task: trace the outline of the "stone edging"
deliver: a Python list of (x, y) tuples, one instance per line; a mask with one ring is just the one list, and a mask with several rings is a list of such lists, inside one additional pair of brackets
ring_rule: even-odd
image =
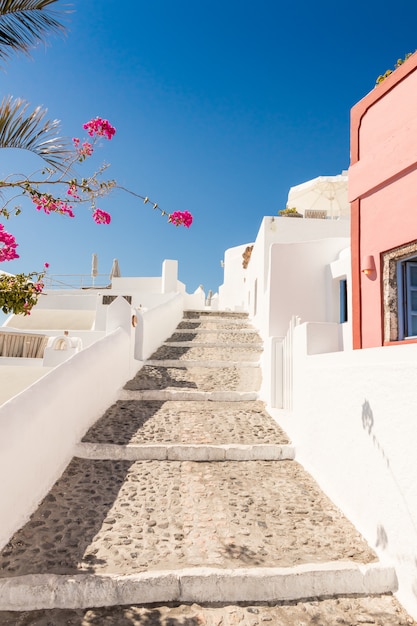
[(225, 603), (259, 601), (268, 602), (287, 601), (341, 595), (369, 595), (395, 592), (398, 586), (395, 570), (376, 563), (365, 565), (352, 564), (343, 561), (304, 565), (288, 568), (245, 568), (237, 569), (195, 568), (167, 571), (150, 571), (128, 576), (84, 574), (75, 575), (35, 574), (0, 580), (0, 611), (18, 611), (60, 608), (83, 608), (130, 604), (146, 604), (166, 602)]
[(193, 444), (132, 444), (124, 445), (89, 443), (85, 442), (77, 444), (74, 450), (74, 456), (81, 458), (100, 460), (125, 460), (194, 461), (198, 462), (213, 461), (255, 461), (263, 460), (267, 461), (294, 460), (295, 456), (295, 448), (290, 445), (256, 444), (251, 445), (239, 444), (227, 444), (217, 445), (203, 444), (199, 445)]

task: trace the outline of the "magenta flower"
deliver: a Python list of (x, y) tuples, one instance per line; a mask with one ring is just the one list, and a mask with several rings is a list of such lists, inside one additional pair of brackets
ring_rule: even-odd
[(110, 214), (98, 208), (96, 209), (95, 209), (92, 216), (94, 221), (98, 224), (109, 224), (111, 220), (111, 218)]
[(49, 264), (50, 263), (46, 262), (45, 261), (44, 266), (46, 269), (49, 268)]
[(188, 228), (192, 225), (193, 217), (188, 211), (181, 212), (177, 211), (169, 215), (168, 221), (176, 226), (183, 225)]
[(32, 202), (35, 204), (38, 211), (42, 210), (48, 215), (52, 212), (58, 213), (69, 217), (74, 218), (75, 216), (72, 210), (72, 206), (65, 202), (59, 199), (55, 199), (48, 195), (32, 195)]
[(78, 193), (78, 190), (76, 185), (72, 184), (67, 191), (67, 194), (75, 199), (80, 199), (80, 197)]
[(14, 236), (7, 232), (2, 224), (0, 224), (0, 262), (8, 261), (15, 259), (20, 257), (16, 252), (17, 244)]
[(88, 133), (92, 137), (95, 135), (100, 136), (104, 136), (111, 140), (117, 130), (106, 120), (99, 117), (96, 117), (83, 125), (83, 127)]

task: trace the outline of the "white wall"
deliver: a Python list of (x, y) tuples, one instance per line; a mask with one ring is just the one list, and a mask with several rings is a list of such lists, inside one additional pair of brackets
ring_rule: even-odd
[(3, 547), (13, 533), (22, 526), (63, 471), (73, 456), (73, 448), (89, 427), (116, 399), (120, 389), (129, 377), (129, 336), (120, 328), (51, 371), (47, 375), (0, 407), (0, 503), (0, 547)]
[(328, 238), (319, 240), (293, 243), (276, 243), (271, 246), (270, 271), (270, 295), (265, 306), (269, 306), (268, 325), (266, 330), (267, 336), (282, 336), (286, 334), (291, 317), (295, 314), (305, 321), (328, 322), (338, 322), (338, 300), (336, 308), (332, 290), (332, 278), (330, 270), (330, 263), (336, 260), (340, 252), (350, 243), (348, 238)]
[(407, 345), (307, 356), (307, 347), (316, 325), (303, 324), (294, 330), (294, 412), (271, 411), (293, 440), (297, 451), (297, 458), (315, 478), (324, 490), (352, 521), (382, 559), (395, 565), (399, 581), (399, 599), (413, 615), (417, 617), (417, 483), (416, 460), (417, 424), (416, 416), (417, 396), (417, 345)]
[(245, 244), (225, 250), (224, 259), (224, 279), (223, 283), (219, 288), (219, 294), (218, 305), (220, 310), (229, 310), (233, 311), (236, 309), (247, 310), (245, 282), (246, 271), (243, 267), (243, 254), (245, 250), (250, 244)]
[(149, 310), (137, 310), (137, 317), (138, 323), (136, 329), (135, 347), (134, 354), (136, 359), (141, 361), (146, 359), (172, 334), (182, 318), (183, 314), (183, 294), (171, 294), (169, 299)]

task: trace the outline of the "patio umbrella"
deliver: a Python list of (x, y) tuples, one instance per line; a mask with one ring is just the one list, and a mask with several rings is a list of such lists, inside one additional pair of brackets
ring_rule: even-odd
[(112, 280), (112, 278), (116, 277), (120, 277), (121, 275), (118, 259), (114, 259), (113, 262), (109, 278)]
[(93, 285), (94, 283), (95, 278), (98, 274), (98, 258), (96, 253), (92, 254), (92, 261), (91, 272), (91, 276), (93, 279)]
[(315, 217), (314, 213), (306, 216), (306, 211), (318, 211), (322, 212), (323, 216), (332, 218), (347, 217), (350, 215), (350, 206), (347, 193), (348, 177), (345, 173), (337, 176), (321, 176), (291, 188), (289, 192), (287, 206), (290, 208), (294, 207), (306, 217)]

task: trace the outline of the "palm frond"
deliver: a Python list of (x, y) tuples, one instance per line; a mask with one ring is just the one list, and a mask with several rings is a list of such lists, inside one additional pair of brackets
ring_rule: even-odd
[(65, 169), (67, 160), (71, 153), (70, 149), (66, 140), (58, 136), (59, 130), (59, 120), (44, 120), (47, 110), (39, 106), (28, 112), (29, 103), (21, 99), (13, 99), (10, 95), (2, 99), (0, 106), (0, 148), (17, 148), (30, 151), (39, 156), (52, 167), (61, 170)]
[(30, 49), (35, 47), (38, 43), (45, 42), (47, 34), (62, 34), (65, 30), (65, 26), (57, 19), (63, 14), (49, 7), (58, 0), (0, 0), (0, 61), (8, 60), (14, 52), (22, 52), (30, 56)]

